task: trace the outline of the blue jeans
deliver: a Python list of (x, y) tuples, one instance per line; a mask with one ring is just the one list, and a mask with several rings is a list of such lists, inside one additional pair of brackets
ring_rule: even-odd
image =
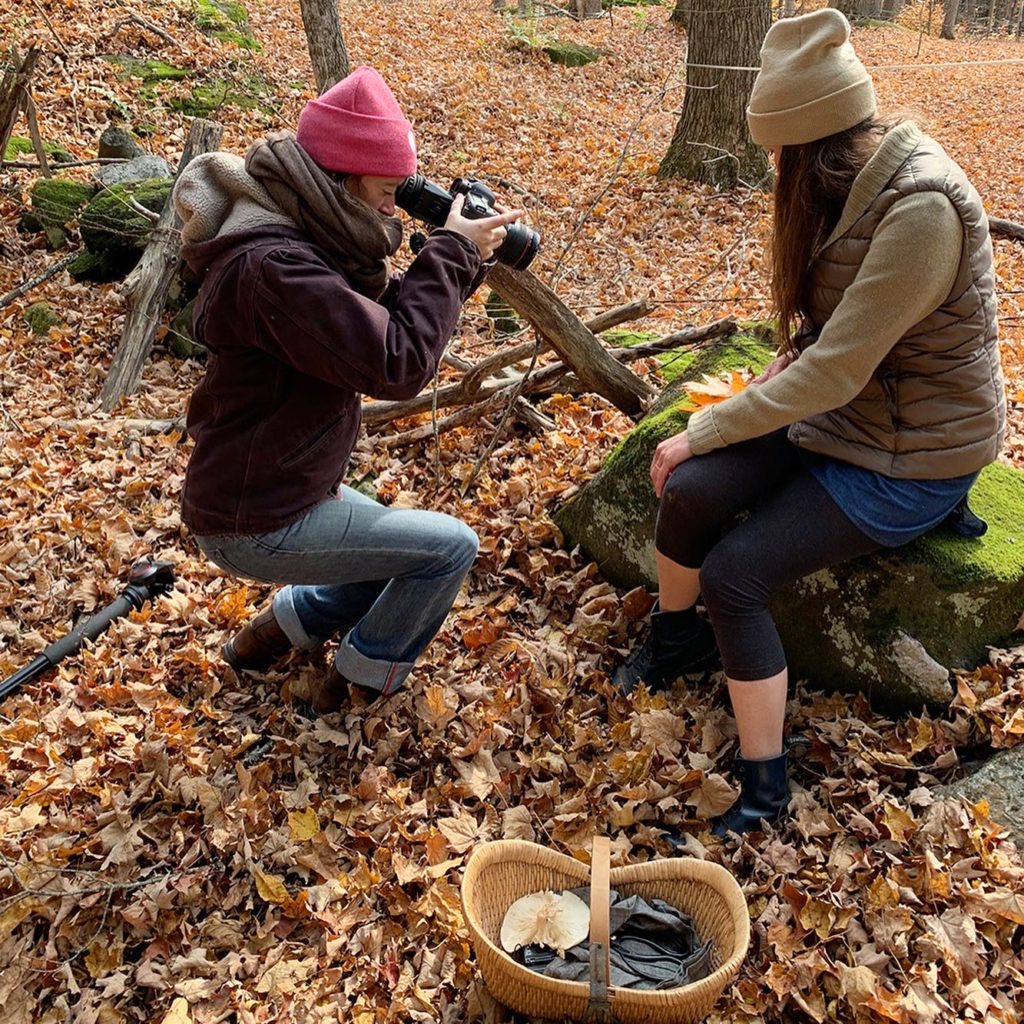
[(343, 485), (339, 500), (327, 500), (290, 525), (266, 534), (205, 536), (196, 540), (208, 558), (231, 574), (264, 582), (287, 584), (274, 596), (273, 607), (278, 624), (295, 646), (309, 650), (337, 632), (345, 631), (335, 659), (338, 671), (350, 681), (388, 694), (400, 685), (443, 622), (476, 555), (479, 543), (475, 533), (458, 519), (432, 511), (390, 509)]

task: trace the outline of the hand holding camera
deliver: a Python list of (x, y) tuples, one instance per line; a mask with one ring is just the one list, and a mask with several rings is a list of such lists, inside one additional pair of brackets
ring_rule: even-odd
[(485, 219), (472, 219), (464, 215), (466, 197), (460, 194), (455, 197), (443, 227), (467, 237), (477, 245), (484, 260), (489, 259), (504, 243), (508, 233), (507, 226), (513, 223), (523, 216), (524, 210), (507, 210), (503, 207), (495, 206), (496, 215), (489, 216)]
[(450, 192), (417, 174), (406, 179), (398, 188), (395, 195), (395, 203), (412, 216), (463, 235), (476, 242), (485, 260), (493, 254), (497, 260), (518, 270), (525, 270), (539, 250), (540, 237), (536, 231), (515, 222), (525, 213), (521, 210), (509, 210), (495, 205), (493, 192), (477, 180), (457, 178)]

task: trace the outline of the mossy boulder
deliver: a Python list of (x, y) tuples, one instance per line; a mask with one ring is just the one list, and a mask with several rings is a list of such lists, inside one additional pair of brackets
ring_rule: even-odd
[[(24, 137), (12, 136), (8, 141), (5, 147), (3, 159), (7, 161), (13, 161), (23, 157), (34, 157), (35, 151), (31, 139)], [(69, 163), (74, 160), (74, 156), (64, 148), (56, 144), (44, 140), (43, 147), (46, 156), (54, 163)]]
[(605, 51), (569, 40), (551, 39), (541, 42), (540, 47), (552, 62), (561, 65), (571, 67), (583, 66), (597, 60), (606, 55)]
[(23, 317), (33, 335), (46, 335), (50, 328), (63, 322), (63, 318), (48, 302), (42, 301), (31, 304), (23, 313)]
[(116, 125), (112, 124), (106, 127), (100, 136), (97, 156), (103, 159), (115, 159), (130, 160), (145, 155), (145, 151), (136, 141), (130, 132)]
[(948, 799), (962, 798), (975, 805), (985, 800), (988, 804), (990, 820), (1006, 827), (1019, 850), (1024, 850), (1024, 745), (1019, 745), (1011, 749), (1000, 751), (980, 767), (961, 778), (940, 788), (935, 795)]
[(105, 189), (88, 204), (79, 220), (82, 236), (89, 251), (104, 262), (98, 272), (110, 280), (127, 273), (136, 263), (149, 240), (154, 223), (134, 207), (141, 206), (157, 214), (161, 212), (170, 195), (173, 179), (156, 179), (114, 185)]
[(18, 225), (20, 230), (28, 232), (44, 231), (52, 248), (60, 248), (66, 241), (65, 228), (76, 219), (79, 213), (98, 191), (95, 186), (67, 178), (50, 178), (37, 181), (30, 192), (30, 208), (22, 214)]
[(522, 325), (519, 320), (515, 310), (496, 292), (492, 290), (485, 301), (485, 311), (494, 329), (495, 334), (501, 336), (515, 333), (522, 329)]
[(171, 321), (166, 341), (168, 349), (177, 357), (183, 359), (205, 358), (207, 351), (204, 346), (195, 341), (192, 328), (192, 322), (195, 300), (193, 299), (178, 311)]
[[(1012, 634), (1024, 605), (1024, 473), (1001, 464), (986, 467), (971, 493), (971, 507), (990, 524), (981, 539), (964, 539), (940, 527), (910, 545), (858, 559), (804, 578), (774, 596), (771, 607), (786, 649), (792, 675), (827, 689), (864, 693), (882, 707), (909, 708), (946, 703), (952, 695), (948, 670), (976, 665), (987, 648)], [(570, 545), (578, 545), (598, 563), (607, 579), (623, 587), (657, 586), (653, 539), (658, 505), (649, 481), (650, 460), (659, 441), (684, 428), (690, 414), (678, 408), (684, 379), (670, 386), (649, 414), (614, 451), (596, 477), (554, 517)], [(773, 351), (762, 336), (745, 334), (720, 341), (697, 358), (683, 376), (689, 381), (744, 365), (759, 370), (770, 360)]]
[(196, 24), (203, 32), (223, 42), (233, 43), (242, 48), (260, 52), (263, 48), (253, 35), (248, 19), (248, 14), (244, 5), (233, 0), (192, 0)]
[(157, 59), (140, 59), (129, 56), (112, 55), (103, 58), (119, 69), (121, 77), (140, 80), (147, 87), (160, 82), (184, 80), (190, 77), (193, 72)]
[(555, 515), (555, 521), (571, 544), (579, 544), (599, 565), (605, 576), (614, 583), (632, 586), (641, 581), (651, 585), (655, 581), (654, 530), (658, 503), (649, 479), (649, 467), (659, 441), (684, 429), (690, 414), (681, 409), (685, 381), (701, 379), (702, 375), (723, 373), (738, 367), (762, 368), (773, 358), (773, 349), (757, 334), (738, 334), (711, 345), (691, 362), (689, 370), (668, 386), (647, 415), (617, 447), (591, 482)]

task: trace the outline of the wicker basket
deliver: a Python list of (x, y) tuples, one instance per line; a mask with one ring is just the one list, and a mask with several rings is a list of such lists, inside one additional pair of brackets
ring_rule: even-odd
[[(492, 998), (520, 1013), (544, 1019), (586, 1021), (609, 1019), (607, 1009), (620, 1024), (695, 1024), (705, 1018), (726, 985), (737, 972), (748, 948), (750, 927), (748, 906), (733, 876), (717, 864), (690, 858), (676, 858), (608, 869), (608, 839), (596, 839), (594, 846), (594, 874), (581, 862), (537, 844), (507, 840), (485, 843), (474, 850), (466, 869), (462, 891), (464, 913), (483, 980)], [(659, 898), (690, 915), (702, 940), (711, 939), (713, 973), (701, 980), (678, 988), (650, 991), (607, 986), (607, 927), (609, 898), (596, 895), (606, 888), (610, 885), (624, 895), (637, 894), (646, 899)], [(592, 984), (548, 978), (519, 964), (500, 948), (499, 935), (505, 912), (514, 901), (532, 892), (573, 888), (592, 883), (591, 963), (604, 969), (591, 970)]]

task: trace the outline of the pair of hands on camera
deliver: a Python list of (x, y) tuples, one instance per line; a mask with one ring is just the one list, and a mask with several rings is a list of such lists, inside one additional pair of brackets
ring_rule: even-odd
[(474, 242), (480, 250), (483, 260), (488, 260), (504, 241), (507, 233), (507, 225), (514, 223), (524, 215), (524, 211), (520, 209), (508, 209), (499, 205), (494, 207), (499, 211), (497, 216), (480, 219), (470, 219), (461, 215), (465, 200), (465, 195), (457, 194), (452, 203), (451, 209), (444, 225), (445, 229), (460, 234)]

